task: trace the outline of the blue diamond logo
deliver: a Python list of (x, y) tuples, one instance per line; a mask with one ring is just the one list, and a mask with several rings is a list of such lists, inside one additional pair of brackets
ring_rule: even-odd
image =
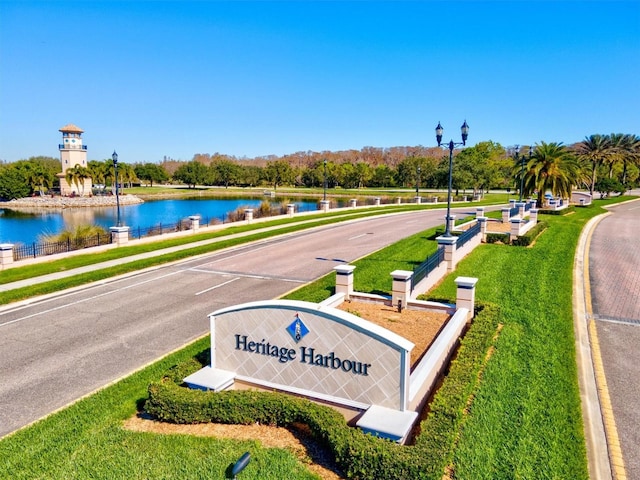
[(297, 313), (294, 320), (286, 329), (288, 332), (296, 342), (296, 343), (300, 341), (305, 335), (309, 333), (309, 330), (300, 318)]

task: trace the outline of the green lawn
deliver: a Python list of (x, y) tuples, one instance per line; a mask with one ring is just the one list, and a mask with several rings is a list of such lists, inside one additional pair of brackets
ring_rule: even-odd
[[(589, 218), (603, 211), (597, 201), (595, 207), (578, 209), (574, 214), (561, 217), (544, 216), (549, 226), (532, 248), (486, 245), (477, 248), (429, 297), (454, 299), (455, 293), (454, 278), (460, 275), (478, 277), (477, 299), (500, 304), (502, 328), (494, 353), (488, 362), (452, 455), (455, 478), (465, 479), (488, 478), (588, 478), (574, 352), (571, 302), (573, 257), (580, 231)], [(240, 479), (314, 478), (291, 453), (278, 449), (266, 449), (255, 443), (131, 432), (121, 429), (122, 421), (134, 414), (145, 398), (147, 386), (158, 379), (170, 366), (187, 359), (208, 347), (208, 339), (203, 339), (123, 380), (47, 418), (0, 441), (0, 478), (22, 479), (45, 478), (65, 479), (104, 478), (221, 478), (228, 465), (248, 449), (252, 454), (252, 462)], [(389, 292), (391, 283), (389, 272), (395, 269), (409, 269), (436, 248), (430, 232), (424, 232), (356, 262), (355, 285), (357, 290)], [(315, 302), (330, 295), (334, 276), (329, 276), (290, 295)]]

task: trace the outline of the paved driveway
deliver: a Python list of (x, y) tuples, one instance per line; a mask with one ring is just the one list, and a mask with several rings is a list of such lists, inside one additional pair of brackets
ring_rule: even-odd
[(609, 392), (628, 478), (640, 480), (640, 200), (610, 208), (611, 214), (603, 219), (597, 226), (592, 237), (589, 253), (589, 271), (591, 287), (593, 316), (596, 320), (596, 325)]

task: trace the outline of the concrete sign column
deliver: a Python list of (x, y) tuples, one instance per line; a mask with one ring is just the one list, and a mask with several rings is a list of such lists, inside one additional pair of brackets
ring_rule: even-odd
[(336, 280), (335, 293), (345, 293), (345, 299), (349, 299), (354, 290), (353, 287), (354, 277), (353, 272), (356, 267), (352, 265), (340, 265), (333, 268), (336, 272)]
[(290, 215), (288, 216), (293, 217), (295, 213), (295, 204), (288, 204), (287, 207), (287, 215)]
[(247, 223), (251, 223), (253, 219), (253, 214), (254, 210), (252, 209), (245, 209), (245, 221), (246, 219)]
[(475, 298), (475, 287), (478, 280), (477, 278), (467, 277), (459, 277), (454, 280), (457, 286), (456, 299), (456, 310), (463, 308), (468, 310), (467, 320), (471, 320), (474, 316)]
[(411, 295), (411, 279), (414, 272), (402, 270), (396, 270), (390, 273), (393, 279), (392, 290), (392, 306), (397, 308), (400, 301), (401, 308), (405, 308)]
[(327, 212), (329, 211), (330, 201), (328, 200), (324, 200), (320, 201), (320, 208), (323, 212)]

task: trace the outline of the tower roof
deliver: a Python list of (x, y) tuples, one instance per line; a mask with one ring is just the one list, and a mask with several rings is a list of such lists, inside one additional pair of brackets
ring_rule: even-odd
[(69, 123), (59, 129), (60, 132), (75, 133), (83, 133), (83, 130), (77, 126), (73, 124)]

